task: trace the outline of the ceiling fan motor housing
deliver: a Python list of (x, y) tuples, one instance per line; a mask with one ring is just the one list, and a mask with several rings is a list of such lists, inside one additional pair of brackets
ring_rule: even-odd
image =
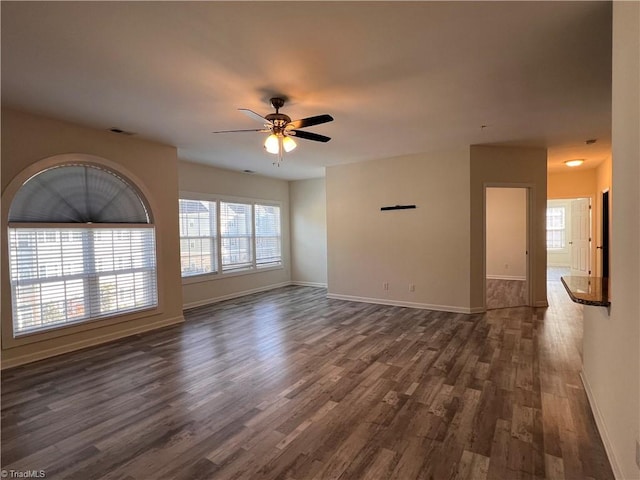
[(273, 124), (274, 130), (284, 130), (287, 124), (291, 122), (291, 119), (287, 114), (273, 113), (265, 116), (266, 119)]

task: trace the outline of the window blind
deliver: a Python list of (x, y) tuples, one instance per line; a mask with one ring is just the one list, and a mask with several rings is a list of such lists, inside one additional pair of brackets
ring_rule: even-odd
[(546, 233), (547, 239), (547, 248), (552, 249), (561, 249), (565, 248), (566, 241), (565, 240), (566, 233), (565, 226), (565, 207), (548, 207), (546, 217), (547, 229)]
[(224, 202), (220, 202), (220, 226), (222, 270), (225, 272), (244, 269), (253, 267), (253, 228), (252, 205), (248, 204)]
[(255, 204), (255, 229), (256, 251), (256, 267), (262, 267), (280, 265), (282, 260), (281, 255), (280, 207), (274, 206)]
[(151, 223), (146, 207), (134, 187), (113, 172), (91, 165), (62, 165), (45, 170), (30, 178), (18, 191), (12, 202), (9, 213), (9, 222), (83, 223), (123, 223), (134, 224)]
[(216, 209), (216, 202), (180, 199), (179, 204), (181, 271), (183, 277), (217, 272), (217, 268)]
[(155, 243), (155, 230), (153, 226), (143, 226), (74, 228), (62, 225), (58, 227), (33, 228), (19, 227), (9, 227), (9, 242), (10, 280), (12, 292), (14, 336), (52, 328), (96, 318), (100, 318), (157, 306), (157, 285)]

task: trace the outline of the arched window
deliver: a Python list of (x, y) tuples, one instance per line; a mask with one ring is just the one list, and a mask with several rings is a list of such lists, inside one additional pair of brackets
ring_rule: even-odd
[(155, 230), (145, 203), (135, 187), (112, 171), (94, 165), (68, 164), (47, 169), (28, 179), (16, 193), (9, 210), (9, 254), (14, 337), (158, 306), (155, 243)]

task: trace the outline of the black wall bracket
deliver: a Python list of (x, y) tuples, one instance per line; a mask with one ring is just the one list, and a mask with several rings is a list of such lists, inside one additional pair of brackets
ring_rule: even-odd
[(396, 206), (391, 206), (381, 207), (381, 211), (395, 210), (410, 209), (415, 209), (417, 205), (394, 205)]

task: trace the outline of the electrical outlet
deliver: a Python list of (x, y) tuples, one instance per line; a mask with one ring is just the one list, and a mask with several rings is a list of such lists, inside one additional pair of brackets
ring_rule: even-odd
[(640, 440), (636, 440), (636, 463), (638, 467), (639, 469), (640, 467)]
[(386, 291), (390, 290), (389, 289), (389, 284), (388, 282), (384, 282), (383, 285), (383, 289)]
[(409, 284), (409, 292), (415, 292), (415, 285), (413, 284)]

